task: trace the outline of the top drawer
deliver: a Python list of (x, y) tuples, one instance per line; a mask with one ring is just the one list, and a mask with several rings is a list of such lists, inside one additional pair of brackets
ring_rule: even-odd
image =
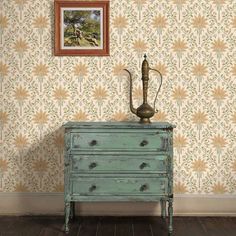
[(71, 132), (70, 139), (71, 137), (70, 144), (70, 149), (81, 150), (121, 150), (119, 151), (126, 150), (163, 151), (167, 151), (169, 144), (169, 137), (167, 132), (161, 131), (160, 132), (153, 130), (154, 131), (144, 132), (138, 130), (131, 132), (127, 132), (127, 130), (119, 130), (119, 132), (116, 130), (111, 130), (102, 132), (95, 130), (90, 130), (87, 132), (82, 130), (78, 132)]

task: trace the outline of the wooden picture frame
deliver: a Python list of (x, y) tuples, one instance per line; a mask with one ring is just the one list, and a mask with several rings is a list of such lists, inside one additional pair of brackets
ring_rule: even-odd
[(55, 43), (54, 54), (57, 56), (109, 56), (109, 1), (77, 1), (54, 0), (55, 18)]

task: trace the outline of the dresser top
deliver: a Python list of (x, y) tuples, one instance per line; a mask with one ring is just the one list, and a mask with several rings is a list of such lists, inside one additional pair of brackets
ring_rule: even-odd
[(137, 122), (133, 122), (131, 121), (129, 122), (68, 122), (63, 125), (66, 128), (88, 128), (86, 129), (93, 128), (137, 128), (146, 129), (144, 128), (151, 129), (171, 129), (177, 127), (167, 122), (153, 122), (149, 124), (141, 124)]

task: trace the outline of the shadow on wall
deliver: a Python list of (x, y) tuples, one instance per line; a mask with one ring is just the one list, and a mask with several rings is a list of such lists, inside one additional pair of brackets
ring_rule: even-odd
[[(0, 158), (0, 170), (1, 190), (5, 192), (0, 193), (0, 214), (57, 214), (63, 212), (64, 172), (64, 162), (63, 158), (64, 152), (64, 128), (61, 127), (52, 132), (47, 134), (43, 137), (42, 126), (38, 125), (40, 130), (40, 138), (38, 133), (30, 140), (24, 135), (20, 134), (13, 138), (9, 146), (9, 150), (4, 151), (9, 151), (8, 156), (9, 160), (6, 158)], [(3, 141), (6, 136), (7, 141), (8, 138), (15, 134), (10, 132), (3, 135)]]
[[(15, 168), (15, 171), (12, 171), (14, 175), (13, 179), (8, 181), (15, 181), (14, 187), (16, 188), (12, 191), (19, 192), (64, 192), (63, 180), (64, 176), (63, 174), (64, 166), (63, 154), (64, 156), (64, 129), (65, 128), (61, 127), (53, 132), (48, 134), (42, 138), (42, 125), (39, 124), (40, 134), (40, 140), (33, 140), (33, 144), (28, 148), (29, 145), (26, 137), (22, 135), (18, 135), (15, 139), (15, 145), (18, 151), (18, 155), (14, 156), (15, 162), (11, 161), (12, 168)], [(5, 184), (8, 183), (4, 180)]]

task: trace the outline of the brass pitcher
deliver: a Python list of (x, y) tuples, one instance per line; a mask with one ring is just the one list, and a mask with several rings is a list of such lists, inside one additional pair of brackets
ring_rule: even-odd
[[(161, 88), (162, 84), (162, 75), (158, 70), (150, 68), (147, 60), (146, 59), (147, 57), (145, 53), (144, 58), (144, 59), (142, 63), (142, 75), (143, 93), (143, 104), (141, 105), (136, 109), (133, 107), (132, 90), (132, 76), (130, 71), (126, 69), (123, 69), (128, 72), (130, 79), (130, 108), (131, 112), (135, 114), (139, 117), (140, 117), (140, 121), (138, 122), (146, 124), (151, 123), (150, 118), (159, 110), (155, 110), (155, 106), (158, 94)], [(155, 97), (154, 102), (154, 107), (152, 108), (147, 102), (148, 83), (149, 77), (149, 71), (152, 70), (158, 72), (160, 76), (160, 84)]]

